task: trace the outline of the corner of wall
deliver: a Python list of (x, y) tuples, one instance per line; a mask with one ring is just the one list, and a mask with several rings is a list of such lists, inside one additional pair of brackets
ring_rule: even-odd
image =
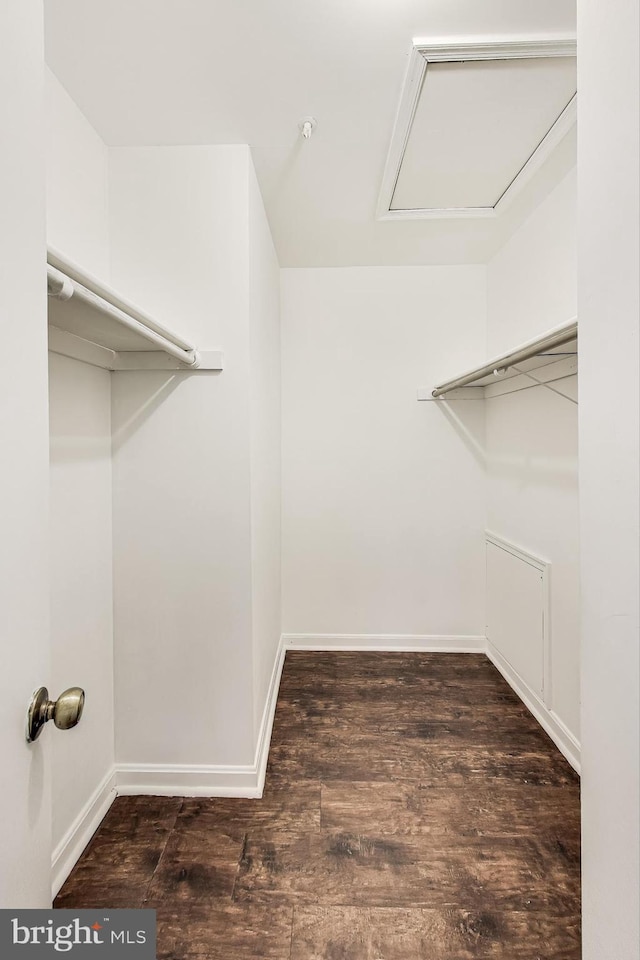
[[(112, 578), (111, 383), (109, 372), (50, 352), (49, 361), (50, 524), (52, 680), (58, 690), (73, 681), (87, 689), (87, 709), (83, 723), (73, 735), (53, 742), (53, 864), (54, 886), (63, 880), (106, 810), (114, 764), (113, 631)], [(47, 242), (104, 279), (108, 274), (107, 153), (105, 144), (56, 77), (48, 68), (45, 75), (48, 137), (47, 164)], [(79, 756), (87, 757), (80, 770), (75, 771)]]
[[(539, 386), (487, 400), (487, 527), (498, 535), (552, 561), (551, 651), (554, 701), (547, 705), (576, 742), (579, 736), (579, 676), (580, 668), (578, 556), (577, 409), (574, 403), (575, 377), (557, 383), (571, 399), (563, 399)], [(494, 357), (574, 317), (577, 311), (575, 167), (570, 169), (512, 234), (487, 265), (487, 354)]]
[(264, 710), (268, 708), (274, 670), (278, 663), (281, 629), (281, 395), (280, 372), (280, 301), (279, 264), (252, 158), (248, 152), (249, 252), (249, 331), (251, 419), (251, 547), (252, 579), (252, 630), (254, 729), (259, 754), (264, 736)]
[(103, 279), (109, 279), (109, 249), (107, 196), (108, 152), (105, 143), (52, 71), (47, 66), (45, 74), (45, 87), (47, 110), (47, 237), (48, 243), (79, 263), (86, 269)]

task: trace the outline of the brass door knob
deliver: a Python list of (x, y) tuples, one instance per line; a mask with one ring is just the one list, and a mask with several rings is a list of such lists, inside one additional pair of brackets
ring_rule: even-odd
[(75, 726), (80, 720), (84, 709), (85, 697), (84, 691), (78, 687), (71, 687), (64, 691), (56, 701), (50, 701), (47, 687), (40, 687), (33, 695), (28, 711), (26, 742), (34, 742), (38, 737), (47, 721), (53, 719), (55, 726), (59, 729), (66, 730)]

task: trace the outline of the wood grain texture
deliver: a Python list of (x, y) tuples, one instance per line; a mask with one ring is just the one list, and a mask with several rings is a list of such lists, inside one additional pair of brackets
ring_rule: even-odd
[(88, 908), (97, 907), (126, 908), (141, 907), (148, 887), (154, 875), (180, 809), (181, 800), (177, 798), (133, 797), (121, 797), (116, 800), (55, 900), (55, 908)]
[(471, 960), (508, 957), (513, 960), (573, 960), (580, 955), (580, 937), (578, 924), (571, 922), (558, 929), (556, 921), (513, 912), (497, 915), (454, 907), (437, 910), (381, 909), (342, 907), (305, 907), (294, 910), (291, 960)]
[(490, 662), (483, 655), (289, 652), (286, 659), (278, 701), (264, 795), (261, 800), (119, 797), (57, 898), (55, 906), (147, 906), (158, 911), (158, 957), (167, 960), (266, 958), (277, 960), (580, 960), (580, 834), (578, 777)]

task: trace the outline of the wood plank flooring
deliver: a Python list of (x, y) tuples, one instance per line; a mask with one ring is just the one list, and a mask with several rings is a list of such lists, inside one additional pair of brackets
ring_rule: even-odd
[(265, 792), (262, 800), (118, 797), (57, 899), (56, 907), (154, 907), (158, 914), (158, 957), (169, 960), (477, 960), (580, 960), (580, 838), (578, 777), (485, 656), (461, 654), (288, 653), (286, 660), (278, 701)]

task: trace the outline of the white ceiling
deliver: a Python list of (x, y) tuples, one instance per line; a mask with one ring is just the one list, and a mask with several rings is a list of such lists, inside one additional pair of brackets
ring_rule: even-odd
[[(575, 160), (575, 136), (570, 133), (506, 214), (493, 220), (376, 222), (375, 209), (412, 39), (472, 37), (488, 39), (550, 35), (570, 36), (575, 33), (575, 0), (186, 0), (46, 0), (46, 61), (108, 145), (207, 143), (250, 143), (282, 266), (485, 262), (517, 224), (570, 168)], [(301, 140), (297, 121), (308, 114), (316, 117), (319, 125), (310, 142)]]

